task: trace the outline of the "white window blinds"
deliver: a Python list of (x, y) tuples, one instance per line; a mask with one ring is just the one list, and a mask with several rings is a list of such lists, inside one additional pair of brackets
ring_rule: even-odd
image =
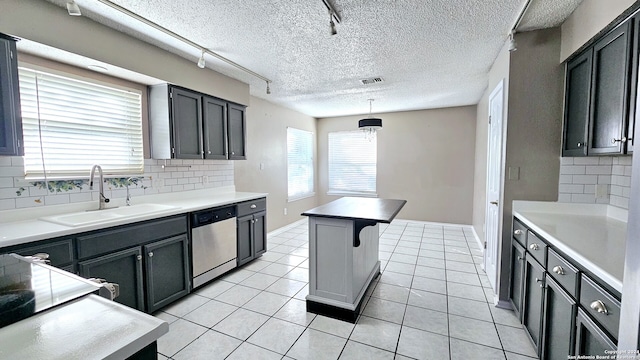
[(86, 177), (92, 165), (99, 164), (106, 175), (142, 174), (144, 169), (141, 110), (141, 96), (139, 92), (125, 90), (24, 68), (19, 68), (20, 93), (25, 149), (24, 163), (26, 178), (42, 178), (46, 176), (52, 178), (71, 178)]
[(364, 195), (376, 195), (377, 138), (375, 132), (369, 141), (365, 138), (365, 134), (361, 131), (349, 131), (345, 132), (332, 132), (328, 134), (329, 168), (329, 194)]
[(287, 128), (288, 182), (288, 201), (292, 201), (314, 195), (314, 175), (313, 152), (313, 133), (289, 127)]

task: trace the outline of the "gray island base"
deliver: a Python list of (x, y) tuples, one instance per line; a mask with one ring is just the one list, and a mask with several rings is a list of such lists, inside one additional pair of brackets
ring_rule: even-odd
[(355, 323), (361, 307), (364, 296), (370, 284), (380, 273), (380, 262), (378, 257), (379, 243), (378, 223), (390, 223), (406, 203), (406, 200), (345, 197), (307, 211), (301, 214), (309, 217), (309, 293), (306, 299), (307, 311)]

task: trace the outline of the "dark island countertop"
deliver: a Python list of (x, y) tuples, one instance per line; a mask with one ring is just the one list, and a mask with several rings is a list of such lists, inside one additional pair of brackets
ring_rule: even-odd
[(367, 220), (384, 223), (390, 223), (400, 211), (406, 203), (407, 200), (370, 198), (348, 197), (344, 197), (304, 212), (300, 215), (307, 216), (343, 219), (352, 220)]

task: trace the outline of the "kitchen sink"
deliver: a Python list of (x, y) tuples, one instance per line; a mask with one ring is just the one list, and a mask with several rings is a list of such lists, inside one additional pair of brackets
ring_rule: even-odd
[(39, 219), (41, 220), (72, 227), (83, 226), (130, 217), (162, 213), (179, 208), (177, 207), (168, 205), (149, 203), (101, 210), (94, 210), (79, 212), (43, 217)]

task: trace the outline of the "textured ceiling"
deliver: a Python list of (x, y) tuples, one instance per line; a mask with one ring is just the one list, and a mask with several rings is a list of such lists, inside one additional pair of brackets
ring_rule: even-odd
[[(368, 99), (374, 99), (373, 113), (477, 104), (487, 85), (488, 72), (526, 0), (332, 0), (343, 21), (337, 25), (338, 34), (332, 37), (329, 32), (329, 15), (322, 0), (274, 0), (252, 1), (228, 0), (194, 0), (186, 1), (164, 0), (112, 0), (117, 4), (272, 80), (271, 94), (267, 96), (265, 82), (236, 69), (211, 57), (207, 57), (207, 67), (250, 84), (251, 94), (315, 117), (325, 117), (368, 113)], [(76, 0), (84, 16), (167, 50), (195, 62), (200, 55), (199, 51), (104, 5), (95, 0)], [(579, 4), (581, 0), (534, 0), (519, 28), (529, 30), (559, 25)], [(359, 79), (381, 76), (385, 82), (362, 86)], [(64, 8), (66, 0), (47, 0)]]

